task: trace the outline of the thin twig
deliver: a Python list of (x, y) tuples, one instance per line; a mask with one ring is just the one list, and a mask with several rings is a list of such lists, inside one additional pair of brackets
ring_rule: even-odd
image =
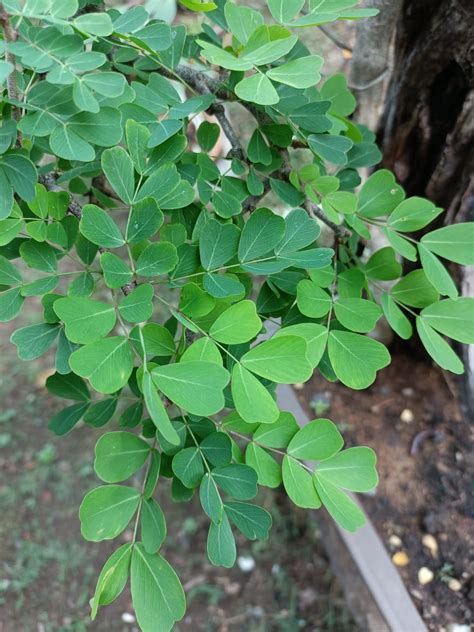
[(353, 49), (349, 46), (340, 40), (331, 30), (326, 27), (322, 25), (318, 25), (319, 30), (338, 47), (342, 50), (351, 53)]
[[(55, 176), (52, 173), (38, 176), (38, 180), (48, 191), (55, 192), (60, 192), (64, 194), (65, 190), (56, 184)], [(67, 211), (67, 212), (74, 216), (80, 221), (82, 217), (82, 207), (71, 195)], [(126, 296), (132, 292), (137, 285), (136, 281), (132, 281), (132, 282), (125, 284), (120, 288), (123, 294)], [(99, 252), (103, 253), (108, 251), (104, 248), (99, 248)]]
[(311, 202), (312, 201), (307, 200), (305, 204), (305, 208), (310, 216), (317, 218), (327, 226), (334, 232), (337, 237), (343, 238), (351, 236), (351, 231), (345, 227), (336, 224), (328, 218), (324, 212), (316, 205)]
[[(18, 35), (16, 30), (12, 28), (9, 20), (9, 16), (5, 11), (3, 4), (0, 1), (0, 23), (3, 27), (5, 43), (5, 60), (13, 66), (13, 71), (7, 76), (7, 91), (9, 99), (18, 102), (19, 98), (16, 77), (16, 61), (15, 57), (9, 50), (8, 44), (16, 41)], [(13, 106), (12, 112), (14, 120), (18, 123), (21, 118), (21, 112), (19, 107)], [(22, 141), (22, 136), (18, 131), (17, 138), (17, 145), (21, 147)]]

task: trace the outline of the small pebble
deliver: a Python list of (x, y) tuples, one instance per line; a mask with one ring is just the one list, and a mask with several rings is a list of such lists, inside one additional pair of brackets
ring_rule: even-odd
[(413, 388), (409, 387), (404, 387), (401, 392), (404, 397), (409, 397), (413, 396), (415, 392)]
[(304, 384), (300, 383), (298, 383), (293, 385), (294, 389), (298, 390), (302, 390), (304, 388)]
[(434, 578), (434, 574), (432, 570), (426, 567), (421, 567), (418, 572), (418, 580), (421, 585), (425, 585), (431, 582)]
[(414, 420), (414, 415), (413, 413), (410, 409), (406, 408), (408, 409), (404, 409), (400, 415), (400, 420), (405, 423), (412, 423)]
[(255, 569), (256, 564), (254, 558), (250, 556), (239, 556), (237, 560), (237, 563), (240, 569), (244, 572), (250, 572)]
[(471, 628), (469, 624), (462, 624), (452, 623), (448, 625), (448, 632), (471, 632)]
[(405, 551), (398, 551), (392, 556), (392, 560), (395, 565), (400, 567), (404, 567), (408, 565), (410, 561), (410, 559)]
[(399, 536), (398, 536), (394, 534), (390, 536), (389, 540), (389, 544), (393, 547), (399, 547), (402, 545), (402, 541)]
[(429, 550), (432, 556), (432, 557), (436, 558), (438, 555), (438, 544), (435, 538), (430, 534), (425, 534), (422, 539), (422, 542), (425, 547)]
[(135, 617), (130, 613), (125, 612), (125, 613), (122, 614), (122, 621), (126, 623), (135, 623)]
[(448, 585), (449, 589), (455, 592), (459, 592), (462, 588), (462, 584), (461, 583), (458, 579), (454, 578), (452, 578), (448, 583)]

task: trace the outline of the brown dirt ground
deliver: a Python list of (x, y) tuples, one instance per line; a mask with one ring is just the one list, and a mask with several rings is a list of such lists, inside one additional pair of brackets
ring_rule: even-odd
[[(474, 498), (473, 473), (474, 469), (473, 426), (463, 421), (453, 392), (442, 372), (426, 363), (407, 356), (395, 355), (391, 366), (381, 372), (375, 384), (367, 391), (353, 391), (338, 384), (330, 384), (318, 375), (299, 393), (301, 402), (312, 416), (329, 416), (339, 425), (348, 445), (370, 445), (377, 452), (380, 483), (374, 496), (364, 495), (363, 504), (391, 554), (402, 551), (408, 555), (409, 563), (399, 571), (428, 627), (435, 632), (445, 631), (450, 623), (469, 624), (474, 617)], [(422, 586), (418, 580), (418, 570), (425, 566), (434, 572), (434, 580)], [(438, 553), (433, 555), (421, 540), (428, 534), (433, 536), (438, 546)], [(460, 591), (451, 590), (457, 584), (452, 579), (460, 581)], [(315, 414), (316, 405), (320, 412)]]

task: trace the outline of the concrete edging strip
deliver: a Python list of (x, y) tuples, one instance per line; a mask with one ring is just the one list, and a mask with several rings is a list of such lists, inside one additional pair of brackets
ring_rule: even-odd
[[(348, 553), (355, 569), (361, 577), (368, 590), (368, 597), (373, 599), (372, 612), (368, 608), (369, 604), (363, 603), (363, 599), (350, 599), (349, 604), (357, 621), (363, 621), (371, 632), (427, 632), (427, 628), (421, 618), (370, 519), (367, 515), (366, 525), (355, 533), (350, 533), (340, 528), (333, 520), (322, 519), (323, 542), (327, 547), (331, 558), (338, 557), (340, 563), (333, 559), (336, 573), (346, 593), (355, 589), (352, 585), (354, 578), (348, 567)], [(281, 409), (292, 413), (301, 427), (310, 421), (291, 386), (281, 385), (277, 391), (278, 402)], [(367, 612), (357, 611), (362, 608), (367, 608)], [(347, 551), (343, 551), (340, 547), (345, 547)]]

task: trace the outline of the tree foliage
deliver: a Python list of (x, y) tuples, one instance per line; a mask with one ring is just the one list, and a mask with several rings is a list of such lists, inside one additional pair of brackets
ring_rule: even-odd
[[(297, 30), (341, 19), (360, 19), (375, 14), (352, 0), (268, 0), (271, 21), (244, 5), (225, 0), (181, 2), (186, 8), (205, 13), (199, 35), (151, 18), (139, 5), (124, 12), (85, 10), (84, 0), (3, 0), (0, 73), (0, 321), (14, 320), (30, 297), (40, 298), (44, 321), (15, 331), (11, 339), (22, 360), (33, 360), (54, 349), (55, 373), (47, 381), (47, 390), (70, 403), (53, 417), (48, 427), (59, 436), (70, 432), (81, 419), (94, 428), (116, 423), (96, 444), (95, 471), (104, 484), (87, 493), (79, 512), (83, 536), (92, 542), (116, 538), (131, 524), (133, 541), (118, 547), (103, 567), (92, 602), (92, 616), (119, 595), (129, 580), (138, 623), (143, 631), (170, 630), (185, 614), (185, 596), (178, 577), (159, 551), (166, 538), (166, 519), (153, 494), (163, 478), (172, 479), (171, 492), (174, 501), (188, 501), (196, 494), (209, 521), (208, 556), (212, 564), (230, 567), (236, 560), (235, 530), (252, 540), (268, 538), (271, 514), (252, 502), (260, 486), (282, 486), (297, 507), (324, 508), (348, 531), (362, 526), (364, 515), (347, 492), (367, 492), (377, 484), (375, 453), (367, 447), (346, 448), (334, 422), (318, 418), (300, 430), (292, 414), (278, 409), (275, 385), (307, 382), (315, 371), (352, 389), (368, 388), (391, 359), (386, 346), (370, 336), (382, 315), (396, 334), (405, 339), (413, 335), (413, 323), (426, 350), (442, 368), (460, 374), (464, 366), (444, 337), (464, 343), (474, 342), (473, 299), (461, 298), (445, 263), (473, 264), (473, 224), (459, 224), (427, 232), (419, 242), (414, 235), (443, 212), (428, 200), (406, 196), (389, 171), (377, 170), (362, 184), (358, 169), (374, 167), (381, 159), (373, 133), (350, 118), (356, 103), (342, 75), (322, 76), (323, 59), (298, 40)], [(237, 101), (251, 123), (252, 134), (244, 141), (233, 129), (224, 105)], [(367, 257), (364, 247), (373, 225), (382, 229), (388, 244)], [(222, 131), (232, 147), (223, 168), (213, 153)], [(421, 264), (403, 277), (401, 259)], [(322, 225), (335, 238), (329, 243), (320, 239)]]

